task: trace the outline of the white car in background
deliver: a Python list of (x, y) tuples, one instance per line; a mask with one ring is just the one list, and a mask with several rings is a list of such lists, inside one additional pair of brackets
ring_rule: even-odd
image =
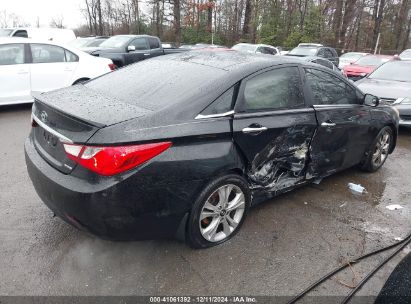
[(399, 56), (401, 60), (411, 60), (411, 49), (406, 49), (408, 50), (404, 50)]
[(346, 66), (356, 62), (357, 61), (361, 58), (367, 55), (367, 53), (357, 52), (347, 52), (349, 53), (345, 53), (340, 56), (339, 67), (341, 69), (342, 69)]
[(115, 67), (110, 59), (105, 58), (95, 57), (81, 51), (62, 45), (47, 41), (39, 41), (31, 39), (19, 38), (0, 38), (0, 105), (5, 105), (23, 103), (29, 103), (33, 101), (33, 95), (38, 93), (45, 92), (80, 83), (107, 73), (113, 70)]
[(69, 29), (51, 28), (42, 28), (20, 27), (17, 28), (4, 28), (0, 29), (0, 37), (15, 37), (35, 39), (37, 40), (52, 41), (58, 43), (67, 43), (77, 38), (73, 30)]
[(271, 46), (272, 45), (258, 44), (241, 43), (234, 45), (231, 49), (242, 52), (252, 53), (265, 54), (273, 55), (277, 56), (281, 55), (281, 50), (278, 48)]

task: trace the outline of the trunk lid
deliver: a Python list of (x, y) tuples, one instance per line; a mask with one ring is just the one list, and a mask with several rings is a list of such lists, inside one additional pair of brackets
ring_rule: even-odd
[(32, 134), (34, 145), (41, 156), (52, 166), (63, 173), (68, 174), (75, 168), (76, 163), (67, 157), (64, 148), (64, 143), (84, 144), (101, 128), (144, 115), (148, 111), (137, 107), (109, 98), (103, 96), (81, 85), (40, 95), (35, 98), (32, 114), (37, 126), (32, 128)]

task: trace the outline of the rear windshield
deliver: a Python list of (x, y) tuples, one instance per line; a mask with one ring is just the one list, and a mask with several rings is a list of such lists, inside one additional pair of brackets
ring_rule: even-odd
[(406, 50), (400, 54), (400, 58), (411, 58), (411, 48), (410, 50)]
[(374, 79), (390, 80), (404, 82), (411, 82), (411, 64), (404, 63), (400, 61), (395, 61), (391, 62), (388, 62), (380, 67), (369, 76), (369, 78)]
[(357, 65), (368, 66), (377, 66), (382, 64), (390, 60), (390, 58), (384, 57), (372, 56), (365, 56), (359, 59), (356, 63)]
[(299, 47), (295, 48), (288, 53), (291, 55), (308, 56), (314, 56), (316, 53), (318, 49), (317, 48), (309, 47)]
[(84, 85), (89, 88), (122, 101), (145, 109), (154, 110), (160, 109), (190, 98), (200, 93), (204, 93), (209, 92), (211, 86), (219, 76), (224, 75), (226, 72), (222, 70), (198, 64), (188, 63), (176, 60), (150, 59), (118, 70), (105, 75), (88, 82)]
[(0, 37), (7, 37), (11, 35), (9, 34), (11, 34), (13, 30), (11, 29), (0, 29)]
[(115, 48), (122, 47), (126, 42), (130, 40), (130, 37), (124, 36), (114, 36), (104, 41), (100, 46), (104, 48)]
[(340, 59), (353, 60), (357, 60), (364, 56), (364, 54), (358, 53), (348, 53), (341, 55)]
[(256, 49), (256, 47), (255, 45), (241, 44), (237, 44), (232, 47), (232, 49), (239, 51), (245, 52), (249, 52), (254, 53)]

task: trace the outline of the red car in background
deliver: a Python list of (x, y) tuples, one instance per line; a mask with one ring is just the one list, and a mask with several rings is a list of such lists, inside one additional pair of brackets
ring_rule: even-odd
[(384, 63), (395, 59), (395, 56), (381, 55), (373, 55), (369, 54), (361, 58), (356, 62), (346, 66), (343, 69), (343, 74), (347, 76), (351, 80), (355, 81), (359, 80), (363, 78), (375, 70), (379, 66)]

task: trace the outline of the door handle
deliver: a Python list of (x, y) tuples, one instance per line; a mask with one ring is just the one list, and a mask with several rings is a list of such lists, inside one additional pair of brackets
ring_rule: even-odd
[(247, 127), (242, 130), (242, 132), (245, 134), (259, 134), (268, 130), (268, 128), (266, 127)]
[(147, 53), (142, 54), (145, 56), (149, 56), (151, 54)]
[(324, 121), (321, 125), (321, 126), (326, 127), (335, 127), (336, 125), (334, 122), (330, 121), (326, 121), (325, 123)]

